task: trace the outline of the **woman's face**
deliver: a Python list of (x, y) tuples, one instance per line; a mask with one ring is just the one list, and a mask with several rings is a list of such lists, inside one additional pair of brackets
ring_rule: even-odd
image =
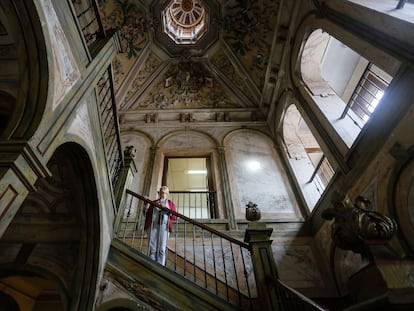
[(161, 187), (159, 191), (160, 196), (167, 196), (169, 192), (168, 188), (166, 187)]

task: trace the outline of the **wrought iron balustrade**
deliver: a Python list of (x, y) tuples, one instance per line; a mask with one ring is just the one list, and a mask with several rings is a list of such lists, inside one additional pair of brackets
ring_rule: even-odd
[(212, 191), (170, 191), (169, 198), (176, 204), (177, 208), (177, 212), (182, 214), (190, 218), (195, 219), (214, 219), (216, 214), (215, 212), (216, 192)]
[[(257, 297), (255, 278), (250, 249), (248, 244), (228, 236), (208, 226), (179, 213), (164, 209), (168, 213), (177, 217), (174, 223), (167, 245), (167, 258), (166, 267), (235, 305), (239, 306), (241, 310), (255, 310), (254, 302)], [(142, 196), (127, 189), (124, 214), (117, 232), (117, 238), (124, 243), (145, 255), (149, 256), (149, 240), (144, 227), (145, 218), (144, 207), (148, 202), (161, 209), (163, 208)]]
[(88, 47), (91, 47), (96, 41), (100, 37), (104, 37), (104, 31), (102, 23), (99, 12), (98, 6), (95, 0), (81, 0), (83, 1), (76, 0), (72, 0), (72, 4), (75, 11), (79, 26), (81, 29), (83, 36)]
[(111, 68), (109, 67), (100, 78), (97, 87), (97, 94), (100, 116), (102, 132), (106, 154), (107, 164), (113, 187), (115, 187), (119, 174), (119, 172), (123, 164), (123, 153), (121, 147), (119, 124), (115, 99)]
[(276, 288), (278, 295), (278, 300), (279, 306), (278, 310), (289, 311), (327, 311), (328, 309), (322, 307), (316, 303), (299, 292), (291, 288), (278, 279), (274, 280)]

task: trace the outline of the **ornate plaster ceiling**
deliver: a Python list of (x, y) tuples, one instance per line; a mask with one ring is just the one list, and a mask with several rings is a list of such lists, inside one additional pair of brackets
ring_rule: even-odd
[[(280, 26), (281, 18), (278, 14), (279, 1), (270, 0), (244, 1), (235, 0), (187, 1), (176, 0), (158, 1), (109, 0), (99, 3), (105, 29), (118, 28), (122, 50), (117, 56), (113, 65), (117, 103), (119, 107), (121, 123), (126, 119), (142, 122), (160, 122), (169, 112), (169, 117), (178, 121), (183, 117), (176, 111), (194, 113), (196, 121), (217, 121), (217, 116), (196, 114), (200, 110), (227, 112), (227, 116), (238, 111), (254, 111), (246, 114), (245, 121), (264, 120), (271, 100), (272, 88), (275, 84), (279, 66), (278, 59), (275, 55), (285, 43), (286, 27)], [(207, 18), (207, 30), (193, 43), (176, 43), (163, 27), (163, 10), (171, 9), (173, 1), (177, 10), (178, 22), (182, 13), (189, 12), (196, 2), (202, 5)], [(157, 114), (149, 118), (148, 112)]]

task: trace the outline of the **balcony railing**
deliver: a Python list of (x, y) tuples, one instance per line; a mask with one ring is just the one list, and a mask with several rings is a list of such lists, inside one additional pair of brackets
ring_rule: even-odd
[(195, 219), (212, 219), (216, 218), (215, 207), (216, 198), (215, 200), (216, 193), (212, 191), (170, 191), (170, 199), (175, 203), (177, 208), (177, 212), (182, 214), (190, 218)]
[(308, 183), (314, 182), (319, 193), (322, 194), (332, 178), (334, 176), (335, 172), (333, 168), (328, 160), (325, 155), (323, 155), (317, 165)]
[(72, 0), (72, 4), (75, 11), (79, 26), (81, 30), (86, 43), (89, 48), (94, 44), (99, 37), (104, 37), (104, 32), (102, 24), (100, 17), (98, 6), (95, 0)]
[(278, 295), (279, 310), (288, 311), (327, 311), (327, 309), (319, 305), (302, 294), (286, 285), (278, 279), (274, 280), (276, 287)]
[(97, 86), (98, 100), (101, 124), (108, 168), (113, 187), (116, 185), (120, 170), (123, 164), (123, 153), (121, 147), (119, 124), (115, 100), (114, 90), (112, 82), (112, 77), (111, 70), (109, 67), (104, 73), (100, 79)]
[(126, 244), (147, 256), (149, 252), (149, 243), (147, 234), (144, 229), (145, 216), (143, 211), (146, 203), (150, 203), (177, 217), (174, 223), (173, 231), (170, 235), (167, 246), (167, 258), (166, 267), (219, 296), (230, 303), (239, 306), (241, 310), (255, 310), (254, 302), (257, 297), (256, 285), (249, 244), (230, 237), (218, 231), (181, 214), (165, 209), (142, 196), (127, 189), (125, 211), (117, 233), (117, 238)]

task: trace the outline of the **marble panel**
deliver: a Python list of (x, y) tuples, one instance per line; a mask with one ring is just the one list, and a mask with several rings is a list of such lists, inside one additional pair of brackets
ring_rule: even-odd
[(324, 287), (324, 282), (320, 270), (310, 245), (272, 245), (272, 248), (276, 263), (280, 279), (288, 285), (294, 288), (307, 288)]
[(280, 162), (278, 155), (272, 147), (270, 140), (258, 133), (244, 131), (232, 135), (228, 141), (230, 154), (229, 159), (233, 188), (237, 192), (232, 194), (237, 196), (235, 214), (237, 218), (244, 218), (245, 208), (249, 201), (256, 203), (262, 214), (262, 218), (299, 217), (299, 212), (285, 172)]

